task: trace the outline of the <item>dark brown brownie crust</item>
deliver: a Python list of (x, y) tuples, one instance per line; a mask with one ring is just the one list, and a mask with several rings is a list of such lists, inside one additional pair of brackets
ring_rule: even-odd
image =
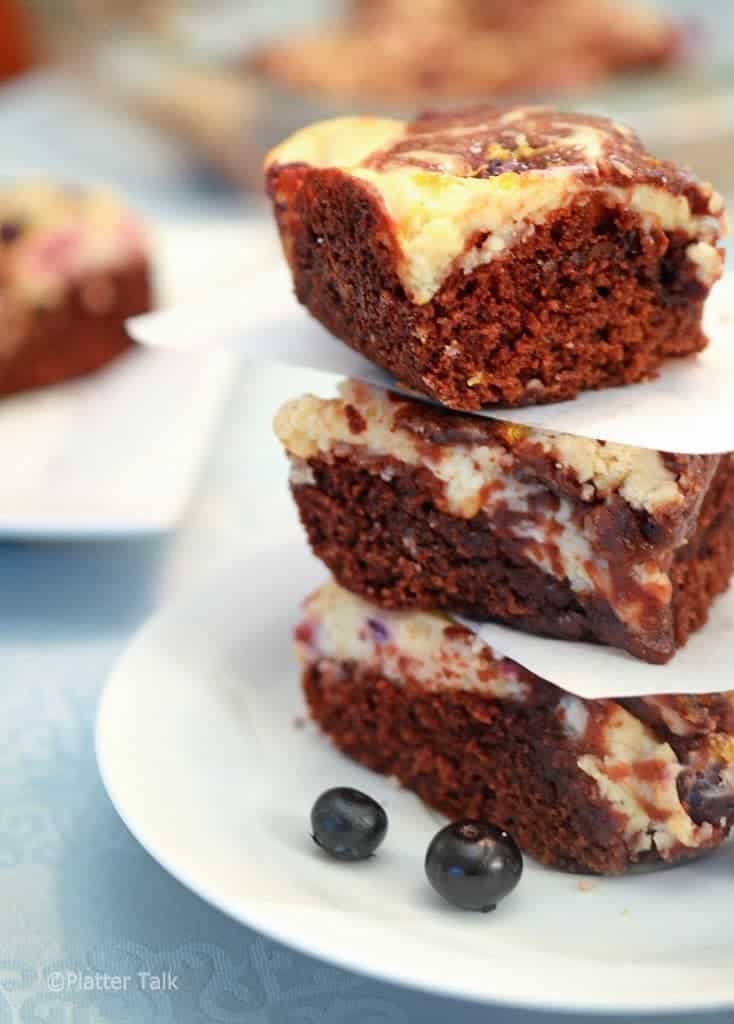
[[(343, 752), (370, 768), (396, 778), (428, 804), (453, 819), (466, 817), (495, 822), (510, 831), (524, 850), (543, 863), (565, 870), (610, 875), (623, 873), (639, 856), (629, 849), (623, 834), (624, 822), (599, 792), (594, 782), (577, 767), (578, 751), (565, 734), (557, 710), (560, 690), (536, 680), (531, 703), (500, 701), (469, 691), (430, 692), (406, 680), (398, 686), (374, 673), (349, 664), (338, 667), (317, 661), (306, 668), (302, 681), (311, 716)], [(708, 846), (718, 846), (729, 830), (716, 825)], [(691, 793), (698, 793), (697, 780), (691, 775)], [(682, 848), (673, 859), (687, 856)]]
[(134, 345), (125, 328), (126, 318), (149, 311), (152, 306), (152, 287), (150, 269), (145, 261), (137, 261), (128, 267), (87, 278), (75, 284), (61, 305), (30, 314), (21, 336), (3, 344), (3, 334), (7, 329), (0, 321), (0, 397), (44, 387), (87, 375), (105, 366)]
[[(698, 352), (707, 342), (701, 328), (702, 304), (709, 290), (698, 278), (685, 250), (692, 240), (681, 231), (645, 230), (638, 215), (623, 206), (610, 207), (599, 192), (584, 193), (498, 257), (468, 273), (456, 267), (428, 302), (416, 305), (407, 294), (399, 276), (400, 252), (395, 227), (376, 188), (338, 169), (273, 163), (268, 174), (268, 185), (299, 301), (333, 333), (407, 385), (448, 406), (468, 410), (490, 405), (518, 406), (571, 399), (584, 390), (627, 384), (651, 377), (666, 358)], [(510, 130), (497, 128), (476, 142), (474, 135), (451, 135), (452, 127), (472, 112), (452, 117), (426, 116), (415, 121), (404, 138), (363, 163), (374, 170), (393, 170), (405, 164), (434, 171), (437, 167), (413, 154), (422, 149), (457, 163), (467, 177), (484, 178), (511, 171), (519, 174), (580, 161), (579, 155), (540, 114)], [(603, 132), (604, 157), (577, 174), (593, 186), (663, 185), (675, 195), (685, 195), (694, 213), (707, 213), (711, 193), (691, 175), (649, 156), (634, 137), (600, 119), (568, 118), (577, 126), (586, 122)], [(526, 126), (532, 155), (519, 155), (516, 131)], [(481, 245), (486, 235), (470, 239), (470, 246)]]
[(310, 93), (330, 97), (343, 110), (347, 96), (374, 105), (380, 101), (393, 109), (421, 100), (429, 102), (492, 96), (547, 97), (550, 91), (565, 93), (624, 69), (647, 69), (679, 59), (683, 52), (683, 36), (672, 20), (634, 9), (629, 3), (612, 0), (450, 0), (417, 3), (391, 0), (363, 0), (346, 20), (309, 34), (298, 33), (247, 57), (246, 66), (260, 70), (273, 82), (297, 91), (301, 100)]
[[(358, 460), (348, 455), (309, 460), (314, 482), (294, 485), (293, 491), (311, 546), (343, 587), (385, 608), (443, 610), (478, 620), (496, 620), (533, 633), (568, 639), (599, 642), (623, 649), (646, 661), (665, 663), (706, 620), (713, 599), (727, 588), (734, 566), (734, 457), (723, 456), (702, 505), (694, 534), (677, 555), (672, 568), (673, 600), (668, 614), (661, 615), (658, 606), (652, 603), (642, 631), (633, 633), (617, 616), (606, 599), (575, 593), (568, 584), (545, 573), (527, 558), (520, 543), (502, 530), (502, 523), (481, 512), (468, 520), (454, 516), (438, 507), (436, 478), (429, 471), (410, 467), (393, 459)], [(619, 561), (620, 585), (629, 586), (630, 573), (623, 568), (625, 545), (644, 545), (647, 520), (633, 517), (627, 505), (599, 509), (599, 516), (608, 518), (609, 559)]]

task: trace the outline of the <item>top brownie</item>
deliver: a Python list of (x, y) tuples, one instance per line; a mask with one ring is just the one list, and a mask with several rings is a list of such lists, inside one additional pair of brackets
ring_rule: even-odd
[(567, 114), (541, 107), (478, 107), (453, 114), (427, 114), (410, 123), (374, 118), (341, 118), (304, 128), (274, 150), (267, 160), (267, 182), (299, 300), (331, 331), (411, 387), (455, 409), (532, 404), (572, 398), (582, 390), (630, 383), (651, 376), (666, 357), (694, 353), (707, 344), (701, 328), (702, 304), (723, 266), (719, 242), (727, 223), (720, 195), (690, 172), (650, 155), (630, 129), (602, 117)]

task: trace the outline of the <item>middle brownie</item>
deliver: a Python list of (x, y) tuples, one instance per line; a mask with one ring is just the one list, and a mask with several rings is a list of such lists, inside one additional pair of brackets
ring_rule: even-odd
[(290, 457), (292, 490), (313, 549), (344, 587), (386, 608), (442, 610), (481, 620), (498, 620), (527, 631), (574, 640), (591, 640), (618, 647), (648, 662), (665, 663), (706, 620), (711, 603), (727, 587), (734, 567), (734, 457), (677, 455), (543, 431), (444, 410), (351, 381), (342, 386), (340, 398), (327, 400), (307, 396), (287, 402), (276, 417), (275, 429)]

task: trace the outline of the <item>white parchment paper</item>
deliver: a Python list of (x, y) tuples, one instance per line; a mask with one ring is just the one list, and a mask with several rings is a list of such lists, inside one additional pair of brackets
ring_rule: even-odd
[[(729, 275), (716, 286), (707, 306), (706, 325), (712, 344), (699, 356), (667, 362), (656, 380), (626, 387), (584, 393), (574, 401), (507, 411), (496, 407), (484, 415), (544, 429), (637, 446), (680, 453), (703, 454), (734, 450), (734, 275)], [(360, 378), (379, 385), (396, 388), (393, 378), (331, 336), (300, 307), (293, 296), (290, 275), (283, 265), (249, 277), (239, 291), (232, 288), (210, 292), (202, 301), (132, 319), (128, 325), (132, 335), (143, 344), (174, 349), (230, 347), (254, 362), (287, 364)]]
[(537, 675), (581, 697), (592, 699), (674, 693), (690, 694), (711, 693), (734, 689), (734, 590), (730, 590), (714, 603), (708, 624), (693, 635), (667, 665), (652, 665), (638, 660), (625, 652), (598, 645), (545, 638), (528, 634), (497, 624), (478, 623), (462, 618), (458, 620), (474, 632), (495, 651), (515, 661)]

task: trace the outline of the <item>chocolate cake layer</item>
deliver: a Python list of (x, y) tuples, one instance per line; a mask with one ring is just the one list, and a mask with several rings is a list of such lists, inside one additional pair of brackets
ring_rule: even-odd
[(55, 384), (96, 371), (133, 345), (124, 327), (127, 318), (148, 311), (152, 305), (152, 284), (147, 239), (141, 223), (113, 196), (105, 192), (34, 183), (0, 189), (0, 396)]
[(374, 118), (343, 118), (302, 130), (270, 153), (266, 177), (298, 300), (333, 333), (409, 386), (451, 407), (469, 410), (492, 404), (525, 405), (572, 398), (583, 390), (630, 383), (653, 375), (666, 357), (691, 354), (706, 346), (700, 320), (704, 299), (722, 271), (723, 251), (718, 246), (726, 221), (721, 198), (691, 174), (649, 155), (631, 130), (603, 118), (561, 113), (538, 107), (507, 109), (482, 107), (451, 115), (426, 115), (409, 124)]
[(706, 620), (712, 600), (727, 587), (734, 567), (734, 459), (730, 456), (680, 456), (555, 434), (441, 410), (351, 381), (336, 400), (304, 398), (286, 404), (276, 418), (276, 429), (292, 461), (292, 488), (311, 546), (343, 586), (386, 608), (443, 610), (478, 620), (495, 620), (539, 634), (611, 644), (649, 662), (666, 662)]
[(310, 597), (296, 633), (306, 697), (312, 717), (341, 750), (366, 766), (395, 777), (430, 805), (452, 818), (471, 817), (496, 823), (510, 831), (524, 850), (544, 863), (572, 871), (617, 875), (636, 862), (657, 859), (672, 863), (721, 844), (734, 820), (734, 696), (727, 694), (699, 697), (645, 697), (626, 707), (613, 700), (583, 700), (561, 690), (490, 650), (468, 631), (435, 614), (383, 612), (330, 583)]

